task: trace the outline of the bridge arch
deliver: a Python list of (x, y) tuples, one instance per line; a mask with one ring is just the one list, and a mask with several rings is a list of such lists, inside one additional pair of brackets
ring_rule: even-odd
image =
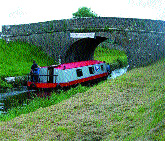
[(123, 51), (127, 54), (127, 48), (125, 44), (126, 44), (124, 40), (122, 40), (127, 38), (125, 34), (123, 34), (120, 32), (94, 32), (95, 36), (90, 38), (72, 38), (72, 42), (68, 48), (64, 56), (64, 62), (73, 62), (80, 61), (93, 60), (94, 58), (94, 52), (96, 48), (97, 48), (99, 44), (104, 42), (105, 41), (109, 39), (119, 44), (112, 45), (111, 44), (110, 49), (115, 49)]
[[(18, 25), (6, 25), (2, 27), (2, 38), (7, 41), (11, 41), (18, 40), (25, 41), (33, 44), (39, 47), (48, 54), (53, 56), (55, 61), (57, 62), (60, 54), (62, 63), (81, 60), (92, 59), (93, 55), (95, 49), (100, 43), (109, 38), (114, 38), (126, 52), (128, 60), (129, 68), (132, 68), (141, 66), (145, 66), (162, 58), (165, 56), (164, 47), (165, 38), (164, 37), (165, 32), (164, 28), (165, 22), (162, 21), (143, 19), (121, 18), (103, 17), (99, 17), (95, 18), (82, 18), (74, 19), (56, 20), (47, 22), (26, 24)], [(73, 32), (95, 32), (95, 39), (72, 39), (69, 34)], [(77, 49), (75, 45), (79, 45)], [(83, 49), (85, 45), (86, 50)], [(85, 53), (87, 54), (85, 57)]]
[(109, 38), (96, 36), (95, 38), (87, 38), (79, 39), (72, 44), (70, 46), (66, 52), (65, 57), (65, 62), (69, 62), (82, 61), (89, 60), (93, 59), (94, 55), (94, 52), (97, 46), (104, 41), (108, 39)]

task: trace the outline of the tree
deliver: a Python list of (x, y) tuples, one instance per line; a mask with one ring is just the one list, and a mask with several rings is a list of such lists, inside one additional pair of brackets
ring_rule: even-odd
[(73, 16), (73, 18), (77, 18), (86, 17), (98, 17), (97, 14), (90, 10), (92, 9), (86, 7), (82, 7), (78, 9), (78, 11), (72, 14)]

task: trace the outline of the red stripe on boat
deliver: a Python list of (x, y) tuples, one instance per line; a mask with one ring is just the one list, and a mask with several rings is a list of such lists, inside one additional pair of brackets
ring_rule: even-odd
[(38, 88), (55, 88), (57, 85), (57, 83), (42, 83), (32, 82), (28, 82), (28, 87), (32, 86), (30, 85), (33, 84)]
[[(92, 80), (99, 78), (101, 78), (109, 75), (107, 74), (109, 73), (105, 73), (101, 74), (89, 77), (76, 80), (64, 83), (60, 83), (58, 84), (62, 87), (65, 87), (70, 86), (75, 84), (84, 82)], [(55, 88), (57, 85), (57, 83), (42, 83), (32, 82), (28, 82), (28, 84), (29, 88), (31, 84), (36, 84), (34, 85), (38, 88)]]

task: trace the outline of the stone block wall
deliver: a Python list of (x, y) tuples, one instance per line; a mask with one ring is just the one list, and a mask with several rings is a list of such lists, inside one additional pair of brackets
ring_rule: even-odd
[(70, 19), (58, 20), (43, 22), (27, 24), (13, 25), (7, 25), (2, 27), (2, 31), (4, 35), (9, 35), (16, 36), (20, 35), (21, 36), (27, 36), (33, 34), (41, 34), (49, 32), (59, 32), (68, 30), (69, 31), (79, 28), (106, 28), (104, 27), (123, 29), (140, 30), (148, 31), (165, 32), (165, 22), (163, 21), (152, 20), (142, 19), (125, 18), (105, 17), (98, 17), (96, 18), (80, 18)]
[[(44, 51), (51, 55), (57, 60), (59, 55), (63, 56), (62, 57), (62, 62), (65, 63), (66, 53), (70, 48), (78, 39), (74, 39), (70, 38), (70, 32), (74, 32), (78, 29), (85, 29), (89, 28), (96, 29), (102, 29), (106, 28), (121, 29), (112, 33), (110, 32), (96, 32), (96, 37), (109, 38), (114, 38), (117, 43), (126, 51), (128, 57), (130, 68), (146, 65), (159, 59), (164, 57), (165, 53), (164, 52), (164, 47), (165, 39), (164, 41), (165, 29), (165, 22), (163, 21), (149, 20), (126, 18), (99, 17), (97, 18), (85, 18), (71, 19), (59, 20), (44, 22), (27, 24), (15, 25), (7, 25), (2, 27), (2, 37), (7, 40), (21, 40), (35, 45), (39, 47)], [(124, 35), (120, 30), (124, 30)], [(88, 58), (92, 58), (92, 54)], [(95, 46), (92, 47), (95, 48)]]

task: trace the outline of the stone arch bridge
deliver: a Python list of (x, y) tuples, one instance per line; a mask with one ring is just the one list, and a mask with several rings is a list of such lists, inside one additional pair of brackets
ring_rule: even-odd
[(131, 68), (135, 67), (144, 66), (156, 61), (164, 57), (164, 43), (165, 27), (164, 29), (165, 21), (147, 20), (142, 19), (122, 18), (100, 17), (96, 18), (81, 18), (73, 19), (57, 20), (45, 22), (27, 24), (15, 25), (4, 25), (2, 28), (2, 38), (8, 41), (19, 40), (31, 43), (39, 47), (44, 51), (48, 53), (54, 57), (57, 62), (59, 55), (61, 55), (62, 63), (67, 62), (86, 60), (93, 59), (94, 51), (99, 44), (104, 41), (108, 39), (112, 40), (117, 44), (121, 46), (126, 53), (128, 58), (128, 62)]

